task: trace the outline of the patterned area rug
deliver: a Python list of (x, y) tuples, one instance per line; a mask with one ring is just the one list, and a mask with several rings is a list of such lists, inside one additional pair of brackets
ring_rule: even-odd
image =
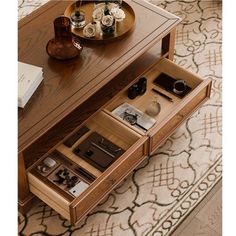
[[(221, 144), (222, 133), (221, 96), (221, 88), (222, 84), (221, 69), (222, 60), (221, 47), (222, 38), (221, 31), (221, 1), (213, 0), (209, 1), (203, 0), (171, 0), (165, 1), (149, 0), (153, 3), (181, 17), (184, 21), (178, 26), (176, 38), (175, 62), (185, 68), (199, 74), (204, 78), (209, 78), (213, 79), (212, 95), (210, 99), (176, 131), (156, 153), (143, 163), (118, 187), (101, 203), (76, 227), (72, 226), (52, 209), (40, 201), (35, 206), (25, 217), (19, 214), (19, 235), (40, 235), (105, 236), (165, 236), (170, 234), (212, 188), (221, 177), (222, 172), (221, 159), (222, 155)], [(19, 0), (19, 19), (36, 9), (46, 1), (26, 0)]]

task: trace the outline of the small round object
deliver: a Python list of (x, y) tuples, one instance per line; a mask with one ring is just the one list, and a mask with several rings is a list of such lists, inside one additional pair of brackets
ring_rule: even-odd
[(93, 155), (93, 151), (89, 149), (86, 151), (86, 155), (88, 156), (92, 156)]
[(86, 37), (91, 38), (96, 36), (96, 24), (94, 21), (93, 23), (89, 23), (84, 27), (83, 31), (83, 35)]
[(155, 101), (154, 101), (147, 107), (146, 112), (147, 114), (153, 117), (159, 114), (161, 110), (161, 106), (159, 102)]
[(41, 171), (42, 167), (43, 166), (39, 165), (37, 166), (37, 170)]
[(41, 168), (41, 172), (45, 173), (46, 171), (47, 173), (47, 168), (44, 166)]
[(186, 85), (186, 81), (182, 80), (178, 80), (174, 82), (173, 87), (173, 91), (174, 93), (179, 95), (184, 93), (186, 89), (187, 83)]
[(80, 151), (80, 148), (78, 147), (77, 146), (74, 150), (74, 151), (77, 155)]
[(135, 114), (131, 114), (127, 112), (125, 112), (124, 115), (123, 119), (129, 123), (129, 124), (134, 125), (137, 123), (137, 114), (133, 115)]

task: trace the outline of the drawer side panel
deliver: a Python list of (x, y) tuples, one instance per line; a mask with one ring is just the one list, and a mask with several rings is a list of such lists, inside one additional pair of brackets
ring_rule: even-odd
[(57, 204), (59, 203), (54, 201), (38, 189), (37, 188), (30, 184), (29, 187), (30, 187), (30, 191), (44, 202), (65, 218), (70, 221), (70, 217), (69, 210), (66, 210), (59, 205)]
[(46, 185), (41, 181), (35, 177), (35, 176), (30, 173), (28, 173), (29, 185), (30, 191), (39, 198), (59, 213), (64, 217), (69, 220), (70, 220), (69, 209), (69, 202), (58, 194), (52, 189)]

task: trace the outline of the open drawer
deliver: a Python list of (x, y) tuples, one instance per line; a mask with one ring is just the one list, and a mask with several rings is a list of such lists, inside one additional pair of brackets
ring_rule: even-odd
[[(186, 119), (204, 102), (209, 98), (211, 89), (211, 79), (202, 79), (198, 76), (182, 68), (166, 58), (163, 58), (146, 71), (116, 96), (104, 109), (106, 113), (118, 120), (142, 135), (146, 135), (150, 137), (149, 148), (149, 154), (153, 153), (176, 129), (182, 122)], [(123, 104), (129, 105), (146, 115), (148, 107), (150, 110), (150, 104), (154, 101), (159, 102), (161, 109), (159, 114), (155, 115), (152, 114), (152, 119), (154, 119), (154, 125), (148, 129), (145, 130), (131, 123), (124, 119), (124, 114), (122, 114), (123, 110), (118, 108), (127, 107)], [(147, 88), (145, 93), (132, 99), (128, 98), (128, 92), (132, 85), (136, 84), (144, 76), (147, 80)], [(173, 92), (173, 84), (171, 84), (177, 80), (184, 80), (186, 83), (185, 88), (185, 92), (180, 95)], [(153, 89), (157, 90), (168, 97), (169, 99), (162, 95), (155, 93)]]
[[(185, 70), (167, 59), (163, 59), (154, 65), (118, 94), (107, 104), (99, 111), (80, 126), (68, 137), (57, 145), (51, 152), (46, 154), (31, 167), (28, 171), (28, 175), (30, 190), (33, 193), (67, 219), (73, 224), (77, 223), (80, 220), (87, 214), (121, 181), (141, 162), (167, 139), (186, 118), (193, 112), (210, 96), (211, 84), (211, 80), (207, 79), (203, 80), (196, 75)], [(148, 128), (143, 129), (136, 123), (129, 123), (130, 119), (125, 119), (114, 111), (124, 105), (131, 106), (149, 119), (144, 119), (150, 126), (150, 119), (153, 124)], [(166, 90), (161, 86), (153, 82), (157, 81), (161, 74), (165, 74), (175, 79), (180, 79), (185, 81), (188, 89), (182, 96), (174, 94), (172, 90)], [(147, 78), (147, 87), (146, 91), (143, 95), (139, 95), (133, 99), (128, 98), (127, 93), (130, 87), (137, 83), (141, 77)], [(161, 109), (159, 114), (153, 116), (147, 115), (147, 107), (156, 99), (160, 103)], [(171, 101), (162, 95), (154, 93), (153, 87), (173, 100)]]
[[(141, 162), (146, 158), (147, 152), (148, 137), (141, 135), (102, 111), (100, 111), (75, 130), (71, 136), (60, 143), (51, 152), (46, 154), (31, 167), (28, 171), (28, 176), (30, 191), (39, 198), (54, 209), (73, 224), (77, 223), (80, 220), (90, 211), (122, 180)], [(99, 161), (93, 159), (93, 153), (100, 157), (102, 152), (103, 156)]]

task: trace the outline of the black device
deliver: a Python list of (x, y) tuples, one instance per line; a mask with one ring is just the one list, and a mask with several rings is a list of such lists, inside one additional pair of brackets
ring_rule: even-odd
[[(191, 88), (185, 83), (185, 90), (182, 91), (182, 93), (176, 93), (174, 87), (175, 86), (177, 81), (181, 81), (178, 79), (175, 79), (168, 75), (163, 73), (162, 73), (152, 82), (155, 84), (159, 86), (169, 92), (180, 98), (182, 98), (191, 91)], [(184, 80), (180, 80), (182, 81)]]
[(131, 99), (133, 99), (140, 95), (142, 95), (146, 92), (147, 86), (147, 79), (144, 77), (143, 77), (139, 79), (137, 83), (133, 84), (128, 90), (128, 97)]
[(74, 187), (77, 182), (78, 182), (78, 177), (74, 175), (71, 175), (70, 177), (70, 173), (67, 168), (62, 168), (64, 169), (60, 169), (55, 173), (55, 177), (56, 175), (57, 179), (52, 181), (59, 184), (65, 184), (67, 188), (69, 188)]
[(90, 164), (96, 168), (101, 171), (103, 171), (107, 168), (120, 156), (126, 151), (122, 149), (122, 148), (113, 143), (112, 142), (96, 132), (93, 132), (72, 151), (78, 156), (85, 160)]

